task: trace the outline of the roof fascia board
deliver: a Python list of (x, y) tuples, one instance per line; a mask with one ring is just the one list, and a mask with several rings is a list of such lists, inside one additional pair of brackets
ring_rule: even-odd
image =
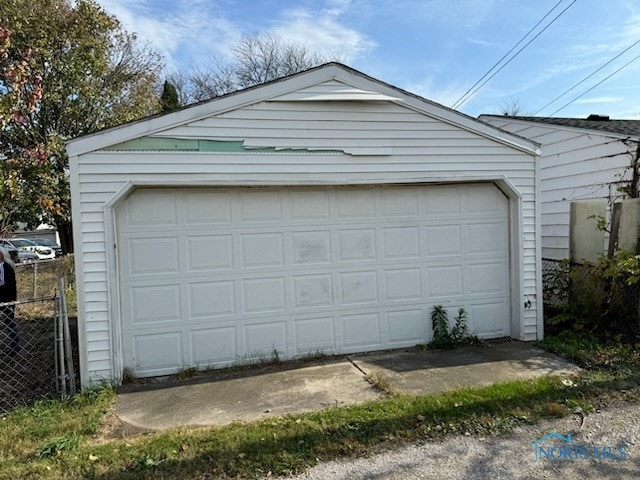
[(375, 83), (375, 90), (386, 95), (394, 97), (402, 96), (401, 101), (394, 102), (430, 117), (458, 127), (530, 154), (540, 155), (540, 145), (536, 142), (521, 136), (506, 131), (480, 121), (455, 110), (446, 107), (419, 96), (390, 85), (361, 73), (350, 69), (340, 69), (334, 79), (357, 88), (370, 89)]
[(540, 122), (531, 120), (517, 119), (501, 116), (503, 115), (495, 115), (483, 114), (478, 117), (478, 119), (484, 121), (483, 118), (487, 118), (506, 119), (512, 122), (516, 122), (521, 124), (525, 124), (564, 130), (580, 133), (620, 139), (622, 140), (626, 139), (630, 139), (634, 141), (640, 141), (640, 136), (628, 135), (618, 133), (595, 129), (568, 126), (545, 122)]

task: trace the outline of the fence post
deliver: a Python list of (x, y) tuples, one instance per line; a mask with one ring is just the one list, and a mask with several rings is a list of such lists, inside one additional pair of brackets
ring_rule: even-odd
[(69, 386), (70, 394), (76, 394), (75, 374), (73, 362), (73, 354), (72, 349), (68, 315), (67, 311), (65, 277), (59, 277), (59, 288), (60, 292), (62, 321), (64, 326), (64, 336), (65, 356), (67, 373), (69, 380)]
[(56, 298), (56, 316), (57, 336), (56, 340), (58, 353), (59, 371), (59, 378), (60, 392), (63, 396), (67, 396), (66, 383), (65, 361), (64, 346), (64, 335), (62, 317), (61, 299), (58, 295)]

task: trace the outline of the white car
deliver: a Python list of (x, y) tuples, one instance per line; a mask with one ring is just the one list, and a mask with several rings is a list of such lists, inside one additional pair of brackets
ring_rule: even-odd
[(48, 247), (38, 245), (30, 240), (23, 238), (14, 238), (9, 240), (10, 243), (18, 249), (20, 250), (32, 252), (36, 254), (40, 260), (47, 259), (51, 259), (55, 258), (55, 251)]

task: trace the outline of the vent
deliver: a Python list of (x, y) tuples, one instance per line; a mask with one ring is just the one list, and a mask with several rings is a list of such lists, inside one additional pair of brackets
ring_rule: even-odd
[(607, 115), (590, 114), (587, 118), (587, 120), (594, 121), (609, 121), (610, 119), (611, 118)]

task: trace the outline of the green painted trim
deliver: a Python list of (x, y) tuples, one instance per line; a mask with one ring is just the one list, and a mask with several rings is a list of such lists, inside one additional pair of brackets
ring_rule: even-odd
[(245, 148), (243, 140), (233, 141), (229, 141), (186, 139), (163, 138), (153, 137), (145, 137), (121, 143), (110, 147), (104, 150), (111, 151), (182, 151), (205, 152), (218, 152), (222, 153), (237, 152), (268, 152), (291, 153), (344, 153), (340, 150), (332, 149), (322, 150), (294, 149), (296, 148), (278, 149), (271, 147)]
[(224, 141), (206, 140), (145, 137), (146, 138), (135, 139), (115, 145), (107, 149), (110, 151), (180, 151), (223, 152), (244, 152), (243, 141)]

